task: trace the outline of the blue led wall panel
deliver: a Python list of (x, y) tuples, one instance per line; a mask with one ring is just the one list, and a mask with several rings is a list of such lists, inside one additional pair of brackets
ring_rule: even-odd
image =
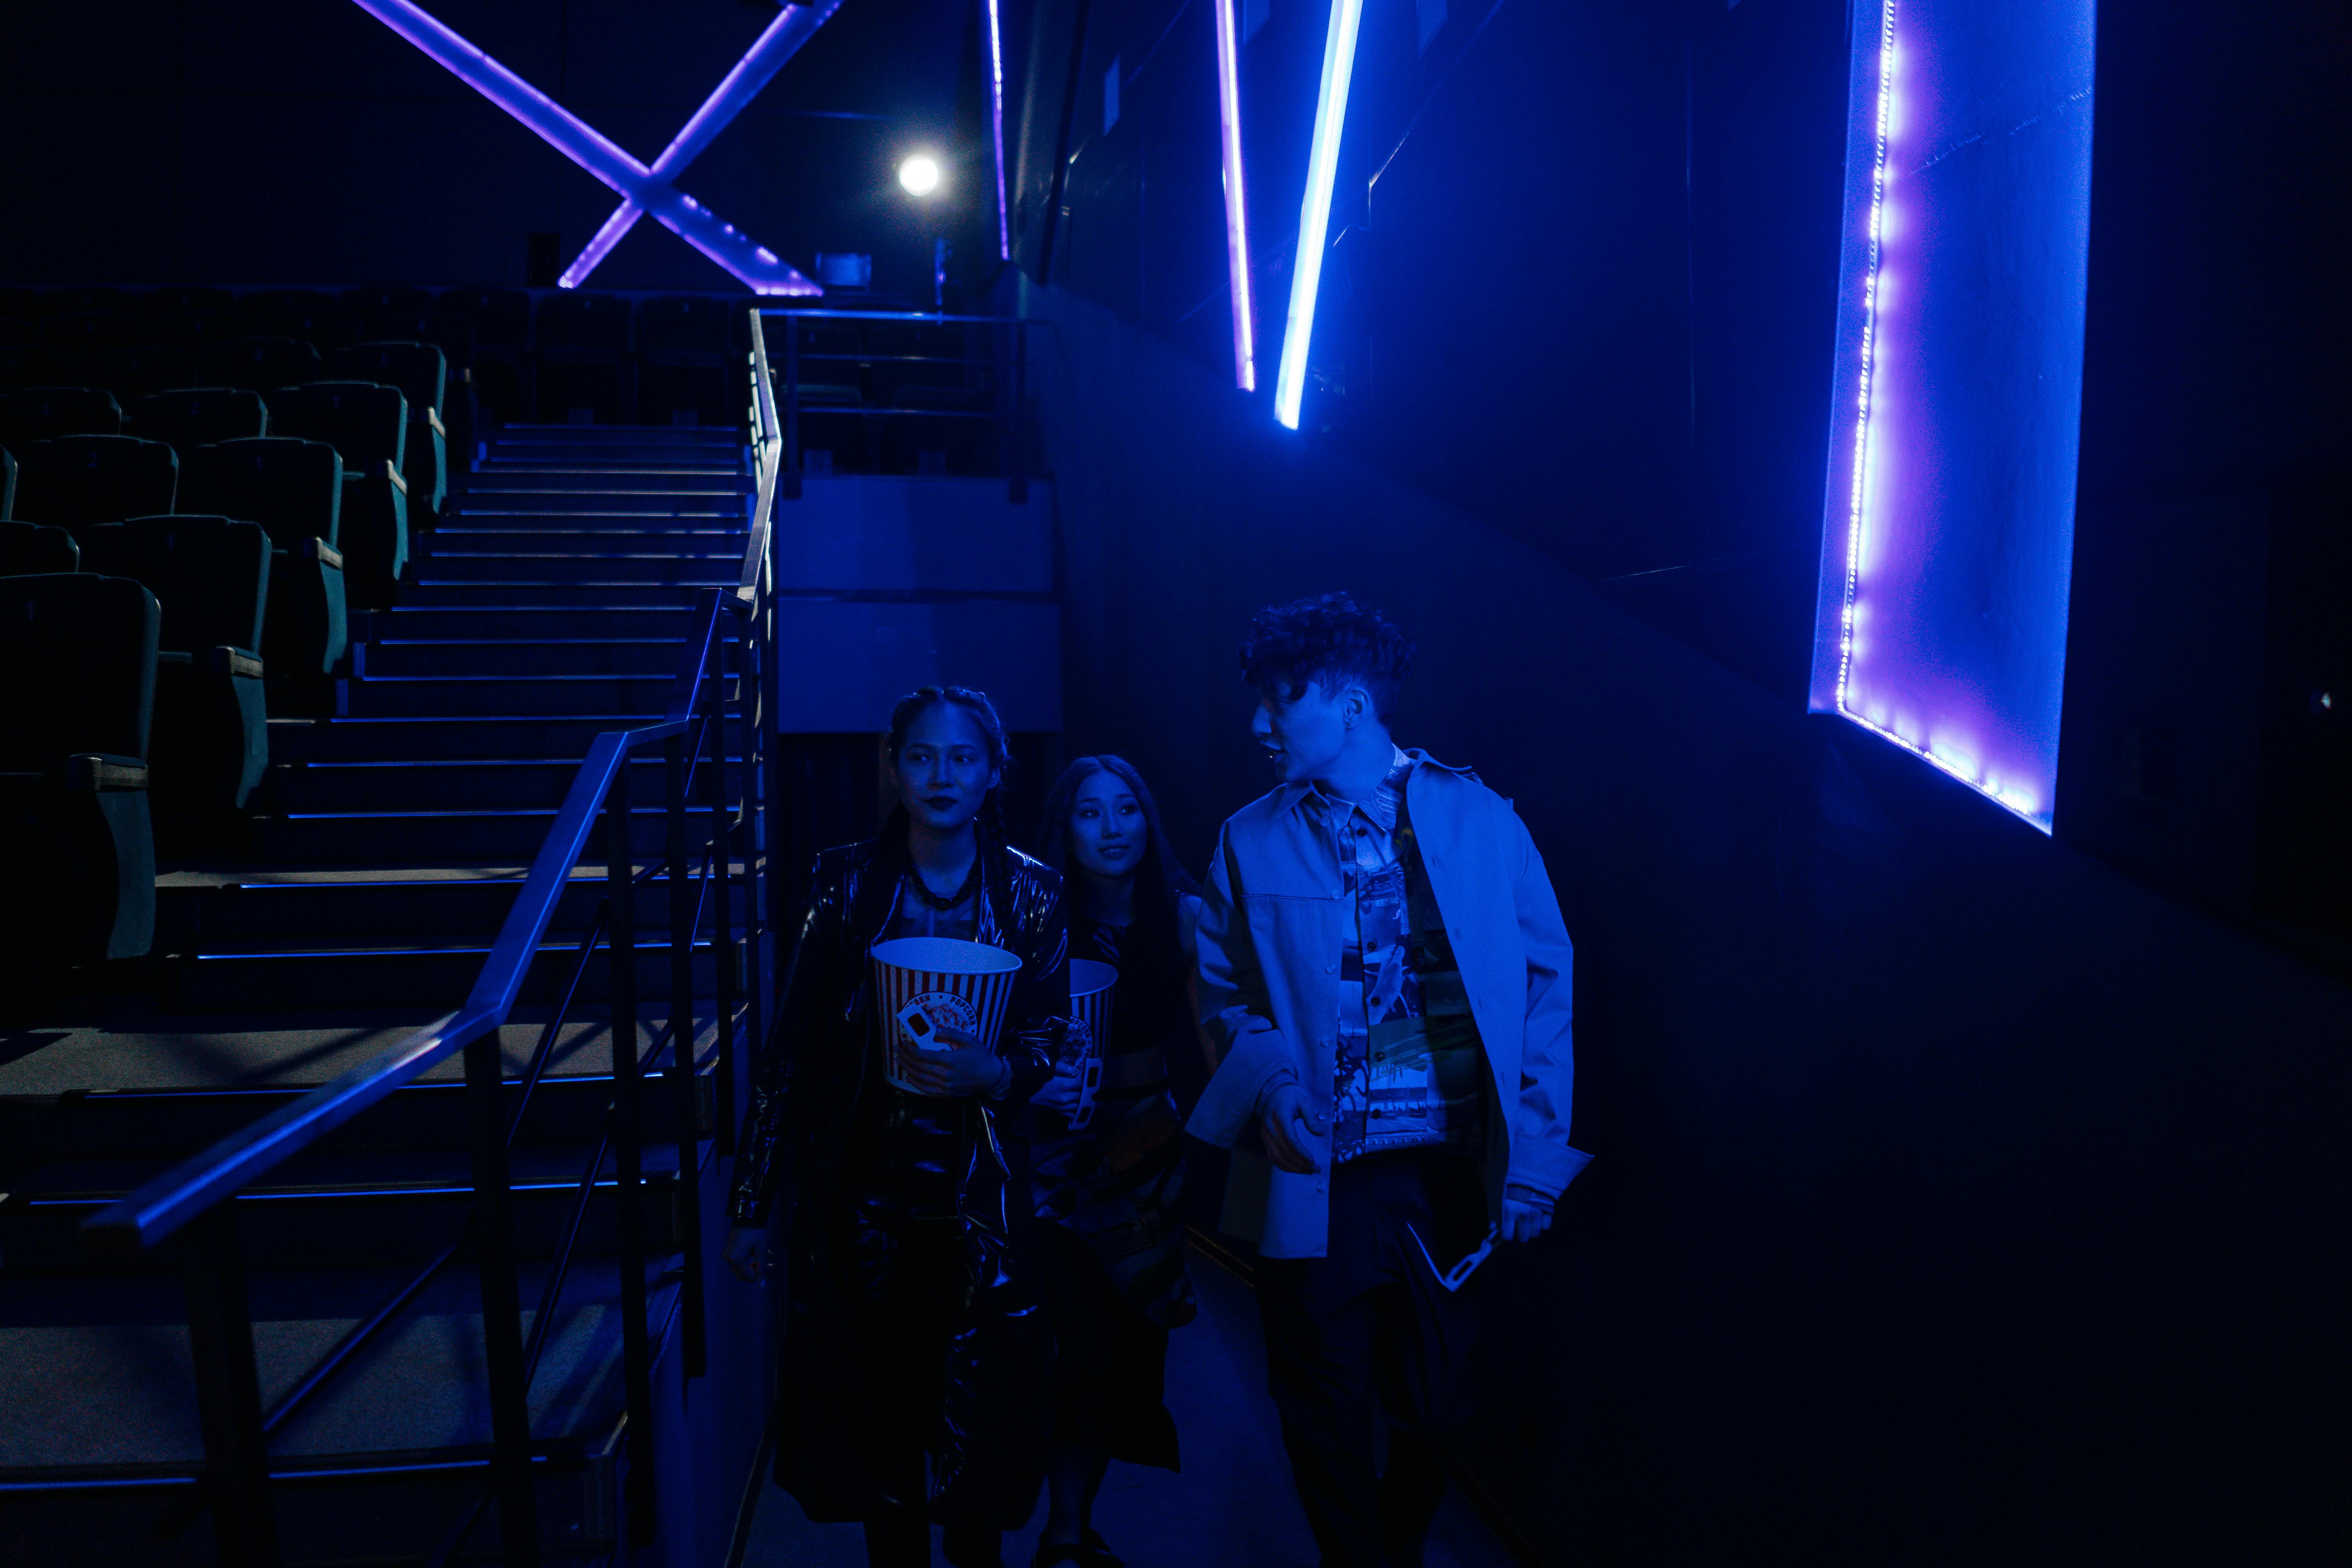
[(1906, 747), (2047, 831), (2054, 795), (2073, 531), (2086, 292), (2095, 18), (2093, 0), (1856, 0), (1836, 370), (1811, 707), (1838, 712)]

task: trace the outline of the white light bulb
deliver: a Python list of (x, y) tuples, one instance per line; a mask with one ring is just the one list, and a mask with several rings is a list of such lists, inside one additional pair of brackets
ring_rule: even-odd
[(908, 158), (900, 165), (898, 172), (898, 182), (908, 193), (919, 196), (928, 195), (937, 189), (940, 182), (940, 170), (936, 161), (927, 155), (918, 155)]

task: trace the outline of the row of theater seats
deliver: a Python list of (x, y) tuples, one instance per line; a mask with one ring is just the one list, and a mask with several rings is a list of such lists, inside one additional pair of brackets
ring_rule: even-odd
[(340, 291), (171, 288), (134, 292), (111, 289), (0, 289), (0, 386), (89, 381), (138, 394), (202, 384), (267, 389), (314, 379), (340, 351), (370, 341), (413, 341), (440, 347), (452, 369), (449, 416), (461, 441), (471, 441), (474, 413), (494, 421), (737, 424), (742, 417), (748, 331), (740, 308), (718, 297), (677, 296), (633, 300), (624, 296), (553, 291), (538, 300), (513, 289), (370, 288)]
[[(58, 436), (129, 434), (181, 447), (266, 433), (271, 408), (259, 400), (268, 394), (281, 434), (309, 435), (337, 444), (353, 473), (389, 468), (426, 515), (419, 526), (430, 526), (446, 496), (450, 433), (443, 415), (450, 384), (446, 357), (436, 344), (390, 339), (338, 349), (325, 371), (306, 345), (293, 344), (310, 357), (278, 354), (268, 342), (229, 343), (215, 381), (157, 393), (117, 386), (100, 375), (0, 391), (0, 445), (17, 446)], [(310, 394), (309, 387), (322, 382), (346, 387), (362, 383), (397, 391), (403, 400), (399, 419), (387, 423), (383, 410), (353, 404), (351, 392)]]
[[(30, 443), (20, 458), (0, 449), (0, 520), (55, 529), (81, 545), (106, 525), (202, 518), (255, 528), (267, 538), (267, 611), (258, 641), (247, 643), (283, 675), (317, 677), (331, 674), (346, 651), (348, 608), (355, 580), (362, 603), (382, 603), (404, 563), (401, 519), (358, 510), (367, 520), (350, 555), (344, 525), (346, 489), (343, 468), (335, 447), (323, 442), (278, 437), (239, 438), (189, 448), (184, 465), (173, 447), (126, 436), (76, 436)], [(46, 536), (21, 536), (28, 548), (55, 552)]]
[(348, 606), (385, 605), (406, 567), (412, 527), (431, 527), (446, 501), (447, 449), (436, 405), (446, 369), (436, 346), (378, 342), (347, 350), (340, 366), (383, 379), (316, 382), (261, 395), (236, 388), (197, 388), (133, 398), (127, 412), (107, 390), (34, 387), (0, 395), (0, 517), (75, 530), (174, 512), (228, 517), (260, 525), (271, 542), (275, 583), (263, 653), (282, 674), (329, 674), (345, 652)]

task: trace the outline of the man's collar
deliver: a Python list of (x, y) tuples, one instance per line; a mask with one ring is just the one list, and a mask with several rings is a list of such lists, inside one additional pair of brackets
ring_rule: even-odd
[[(1430, 767), (1463, 777), (1475, 778), (1475, 771), (1469, 767), (1443, 763), (1423, 750), (1397, 748), (1397, 756), (1415, 768)], [(1277, 793), (1276, 813), (1286, 813), (1295, 809), (1311, 795), (1321, 793), (1311, 781), (1286, 783)], [(1337, 796), (1326, 796), (1336, 801)]]

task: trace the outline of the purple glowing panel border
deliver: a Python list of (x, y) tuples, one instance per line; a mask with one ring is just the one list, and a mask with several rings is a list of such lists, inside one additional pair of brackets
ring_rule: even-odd
[[(813, 7), (787, 4), (689, 119), (649, 169), (652, 178), (673, 181), (758, 94), (836, 8), (842, 0), (822, 0)], [(635, 225), (643, 209), (625, 199), (557, 280), (560, 288), (577, 289)]]
[(997, 225), (999, 233), (1001, 260), (1010, 260), (1009, 221), (1003, 132), (1003, 75), (1000, 11), (1000, 0), (987, 0), (991, 78), (991, 121), (993, 149)]
[(2095, 0), (1876, 0), (1874, 29), (1857, 30), (1851, 71), (1848, 156), (1832, 421), (1811, 700), (1909, 750), (2047, 832), (2054, 802), (2071, 561), (2087, 272)]
[(625, 199), (656, 219), (759, 294), (803, 296), (821, 293), (817, 286), (767, 249), (651, 171), (609, 140), (409, 0), (354, 0), (362, 7), (506, 111)]
[(1238, 47), (1233, 0), (1214, 0), (1223, 174), (1229, 258), (1229, 282), (1234, 329), (1236, 386), (1246, 393), (1255, 391), (1253, 293), (1246, 228), (1246, 205), (1244, 186), (1240, 103), (1238, 90)]

